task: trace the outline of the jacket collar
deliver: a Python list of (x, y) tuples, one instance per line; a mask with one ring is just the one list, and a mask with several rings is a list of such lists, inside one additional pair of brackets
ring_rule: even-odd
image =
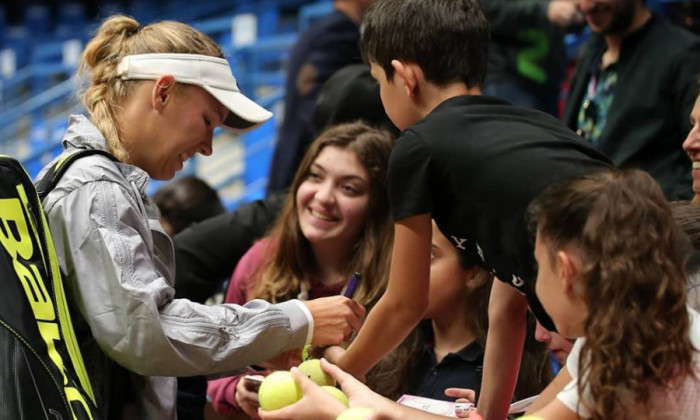
[[(69, 118), (69, 125), (63, 139), (63, 145), (66, 150), (75, 149), (81, 149), (100, 150), (109, 152), (106, 140), (97, 127), (83, 115), (71, 115)], [(142, 195), (146, 195), (146, 189), (150, 179), (148, 174), (144, 170), (133, 165), (119, 162), (117, 165), (124, 177), (130, 182), (134, 183)]]
[[(652, 29), (659, 20), (659, 18), (656, 13), (652, 12), (651, 16), (647, 22), (645, 22), (643, 26), (623, 38), (621, 48), (621, 56), (627, 52), (631, 52), (636, 49), (637, 44), (641, 42)], [(595, 34), (592, 38), (591, 42), (595, 47), (596, 55), (602, 55), (607, 48), (605, 41), (605, 36), (601, 34)]]

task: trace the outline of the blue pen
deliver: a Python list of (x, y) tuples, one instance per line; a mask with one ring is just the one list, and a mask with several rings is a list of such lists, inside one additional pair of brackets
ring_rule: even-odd
[(355, 272), (351, 277), (348, 282), (346, 286), (346, 288), (343, 294), (343, 296), (350, 298), (352, 298), (358, 286), (361, 279), (361, 273), (359, 272)]

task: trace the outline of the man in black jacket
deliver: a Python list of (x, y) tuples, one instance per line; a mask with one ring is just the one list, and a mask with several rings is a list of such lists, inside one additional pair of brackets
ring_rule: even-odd
[(586, 46), (572, 80), (563, 121), (611, 158), (621, 168), (637, 167), (650, 173), (661, 185), (668, 200), (687, 199), (691, 197), (690, 161), (680, 147), (690, 128), (688, 118), (696, 93), (696, 75), (700, 69), (700, 38), (667, 22), (649, 10), (644, 0), (577, 0), (580, 10), (595, 35)]

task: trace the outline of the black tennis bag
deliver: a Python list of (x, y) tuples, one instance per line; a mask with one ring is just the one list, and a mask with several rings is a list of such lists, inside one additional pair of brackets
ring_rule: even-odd
[(0, 154), (0, 419), (79, 419), (95, 419), (99, 417), (92, 388), (74, 332), (63, 286), (60, 270), (44, 213), (34, 185), (22, 166), (14, 159)]

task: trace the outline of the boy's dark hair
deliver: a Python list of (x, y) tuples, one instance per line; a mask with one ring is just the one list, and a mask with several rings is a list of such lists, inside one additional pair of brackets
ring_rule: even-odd
[(394, 72), (390, 62), (395, 59), (419, 65), (425, 75), (427, 81), (441, 86), (455, 82), (464, 82), (469, 88), (482, 86), (486, 77), (490, 31), (490, 27), (478, 0), (379, 0), (370, 7), (363, 18), (363, 32), (361, 47), (364, 60), (368, 62), (374, 62), (382, 67), (388, 80), (392, 80)]

